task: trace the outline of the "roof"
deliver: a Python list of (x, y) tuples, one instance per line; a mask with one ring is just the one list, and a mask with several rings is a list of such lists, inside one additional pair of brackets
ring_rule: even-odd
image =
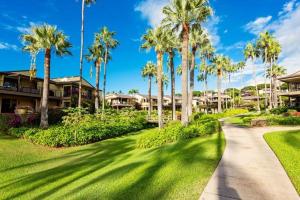
[(136, 98), (130, 95), (120, 94), (108, 94), (107, 93), (106, 98), (112, 98), (110, 99), (117, 98), (124, 98), (131, 99)]
[(285, 82), (300, 82), (300, 71), (298, 71), (289, 75), (283, 76), (278, 78), (278, 80)]

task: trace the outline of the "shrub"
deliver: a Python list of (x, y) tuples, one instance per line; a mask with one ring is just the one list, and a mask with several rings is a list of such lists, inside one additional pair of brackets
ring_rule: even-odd
[(63, 122), (60, 124), (52, 126), (46, 130), (42, 130), (38, 128), (26, 128), (12, 129), (12, 135), (25, 138), (35, 143), (55, 147), (63, 147), (87, 144), (114, 137), (131, 132), (140, 130), (148, 127), (145, 113), (130, 110), (126, 110), (118, 112), (109, 111), (104, 114), (103, 117), (99, 114), (91, 115), (93, 114), (86, 114), (85, 110), (75, 108), (77, 109), (69, 109), (66, 111), (67, 115), (63, 117)]
[(173, 121), (167, 124), (162, 130), (156, 129), (149, 130), (146, 134), (144, 134), (138, 139), (137, 144), (137, 148), (148, 148), (157, 147), (161, 146), (165, 144), (175, 142), (184, 139), (188, 139), (207, 135), (212, 134), (220, 130), (220, 124), (218, 120), (216, 115), (204, 115), (198, 114), (200, 115), (194, 115), (193, 120), (187, 127), (182, 126), (179, 121)]
[(270, 110), (270, 113), (273, 114), (279, 115), (287, 112), (288, 111), (288, 107), (284, 106), (282, 107), (275, 108)]
[(25, 127), (21, 127), (17, 128), (10, 128), (8, 132), (10, 136), (11, 135), (15, 137), (22, 137), (23, 135), (29, 128)]
[(20, 127), (22, 122), (22, 120), (20, 116), (18, 115), (13, 115), (13, 117), (11, 117), (8, 123), (9, 127)]
[(9, 120), (9, 117), (5, 115), (0, 115), (0, 131), (3, 132), (7, 131), (9, 128), (9, 123), (8, 125)]

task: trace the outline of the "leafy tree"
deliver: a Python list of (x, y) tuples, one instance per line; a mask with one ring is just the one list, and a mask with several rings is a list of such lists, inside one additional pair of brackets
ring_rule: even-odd
[(152, 105), (151, 91), (152, 85), (152, 79), (155, 75), (157, 71), (155, 64), (150, 61), (143, 67), (142, 72), (142, 77), (146, 78), (147, 76), (148, 80), (148, 95), (149, 105), (148, 114), (148, 118), (151, 119)]
[(112, 49), (116, 48), (119, 44), (119, 43), (114, 37), (116, 33), (117, 32), (111, 32), (107, 27), (103, 27), (100, 31), (100, 33), (96, 34), (96, 39), (98, 42), (103, 44), (105, 50), (104, 61), (104, 67), (103, 71), (104, 75), (103, 82), (103, 89), (102, 96), (103, 94), (102, 101), (102, 113), (104, 112), (105, 106), (106, 85), (107, 67), (108, 60), (110, 59), (109, 55), (110, 55), (109, 51)]
[(209, 5), (207, 0), (172, 0), (170, 4), (163, 8), (163, 12), (165, 15), (165, 19), (163, 20), (163, 24), (169, 27), (180, 32), (180, 36), (182, 41), (182, 46), (181, 50), (182, 54), (182, 124), (187, 125), (189, 120), (188, 117), (188, 63), (189, 41), (189, 36), (191, 28), (195, 25), (198, 25), (207, 19), (207, 18), (211, 13), (211, 9)]
[(141, 47), (141, 48), (146, 49), (150, 49), (154, 48), (157, 58), (157, 72), (158, 94), (158, 120), (159, 128), (163, 128), (163, 120), (162, 116), (163, 106), (163, 61), (163, 55), (166, 49), (165, 50), (166, 44), (166, 33), (163, 29), (162, 27), (158, 27), (154, 29), (149, 29), (146, 34), (144, 34), (142, 38), (144, 42)]
[(139, 90), (137, 89), (132, 89), (128, 91), (128, 94), (138, 94), (139, 92)]
[(249, 43), (248, 43), (245, 48), (244, 53), (245, 60), (251, 59), (250, 60), (252, 61), (253, 65), (253, 75), (254, 81), (256, 88), (257, 104), (257, 108), (260, 113), (260, 102), (259, 93), (257, 85), (256, 74), (256, 70), (255, 59), (259, 57), (259, 52), (255, 44)]
[(82, 8), (81, 13), (82, 17), (81, 22), (81, 36), (80, 53), (80, 74), (79, 91), (78, 106), (81, 107), (82, 101), (82, 81), (83, 63), (83, 58), (84, 40), (84, 30), (85, 6), (96, 2), (96, 0), (82, 0)]
[(273, 80), (274, 88), (274, 102), (275, 108), (278, 104), (278, 96), (277, 92), (278, 86), (277, 87), (278, 77), (286, 74), (286, 69), (282, 66), (277, 65), (273, 65), (273, 68), (272, 69), (268, 69), (267, 74), (268, 77), (273, 79), (274, 81)]
[(47, 25), (49, 24), (45, 24), (40, 26), (35, 26), (31, 28), (31, 33), (21, 35), (21, 37), (24, 44), (23, 50), (25, 51), (32, 52), (32, 50), (43, 51), (45, 52), (44, 59), (44, 76), (43, 89), (41, 107), (41, 116), (40, 127), (44, 129), (48, 128), (48, 109), (49, 87), (50, 73), (51, 53), (54, 52), (58, 56), (72, 55), (69, 50), (72, 46), (68, 40), (66, 35), (62, 32), (57, 30), (56, 26)]
[(99, 104), (100, 100), (99, 99), (100, 95), (99, 92), (100, 88), (99, 88), (101, 69), (101, 65), (104, 60), (104, 49), (103, 45), (96, 40), (95, 40), (93, 44), (88, 48), (88, 53), (86, 56), (87, 61), (91, 62), (95, 62), (94, 63), (96, 70), (96, 86), (95, 105), (95, 110), (97, 111), (99, 108)]

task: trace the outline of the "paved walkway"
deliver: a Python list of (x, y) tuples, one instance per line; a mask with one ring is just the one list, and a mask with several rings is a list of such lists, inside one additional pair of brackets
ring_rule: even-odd
[(221, 160), (217, 168), (205, 189), (204, 190), (200, 198), (202, 200), (230, 200), (234, 199), (253, 200), (298, 200), (300, 199), (296, 191), (279, 161), (273, 152), (266, 143), (263, 138), (263, 134), (267, 132), (283, 130), (292, 130), (299, 129), (299, 127), (286, 127), (250, 128), (241, 128), (228, 125), (224, 125), (223, 129), (225, 133), (226, 141), (227, 142), (225, 151)]

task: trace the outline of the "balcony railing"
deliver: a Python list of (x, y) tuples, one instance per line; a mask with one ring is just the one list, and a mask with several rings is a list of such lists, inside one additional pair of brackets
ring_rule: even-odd
[[(10, 91), (14, 92), (18, 92), (23, 93), (37, 95), (41, 95), (42, 93), (40, 89), (31, 88), (27, 87), (22, 87), (18, 89), (19, 88), (13, 87), (0, 86), (0, 90)], [(62, 92), (60, 91), (56, 91), (50, 90), (49, 92), (49, 96), (52, 97), (62, 97)]]

